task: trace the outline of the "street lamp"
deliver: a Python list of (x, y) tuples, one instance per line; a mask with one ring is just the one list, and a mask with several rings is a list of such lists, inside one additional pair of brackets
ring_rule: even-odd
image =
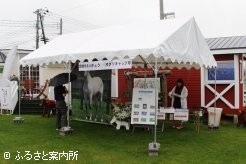
[(168, 13), (163, 13), (164, 17), (164, 19), (174, 19), (175, 17), (175, 12), (170, 12)]
[(164, 12), (164, 5), (163, 0), (159, 0), (160, 10), (160, 18), (161, 20), (166, 19), (175, 18), (175, 12), (171, 12), (167, 13)]

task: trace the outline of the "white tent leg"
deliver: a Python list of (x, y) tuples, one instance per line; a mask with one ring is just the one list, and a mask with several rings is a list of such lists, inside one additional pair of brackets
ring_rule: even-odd
[(156, 143), (156, 134), (157, 128), (156, 130), (157, 126), (157, 119), (156, 114), (157, 116), (158, 101), (158, 95), (157, 91), (158, 93), (157, 88), (157, 70), (158, 72), (157, 67), (157, 58), (155, 58), (155, 120), (154, 135), (154, 143)]
[(69, 112), (71, 108), (71, 103), (70, 99), (71, 95), (71, 85), (70, 81), (71, 77), (71, 61), (69, 61), (68, 65), (69, 63), (68, 67), (66, 66), (68, 73), (68, 82), (69, 80), (68, 88), (69, 86), (68, 93), (68, 103), (67, 118), (67, 126), (62, 128), (61, 127), (60, 134), (60, 135), (67, 136), (65, 135), (69, 135), (73, 133), (74, 129), (73, 130), (70, 126)]
[(155, 75), (155, 117), (154, 132), (154, 141), (153, 143), (149, 143), (148, 152), (149, 150), (149, 155), (157, 155), (158, 157), (158, 153), (160, 148), (160, 144), (156, 142), (156, 138), (157, 126), (157, 115), (158, 101), (157, 80), (156, 81), (157, 77), (157, 70), (158, 72), (157, 65), (157, 57), (155, 60), (155, 69), (154, 67)]
[(16, 118), (14, 119), (13, 120), (15, 124), (19, 124), (24, 123), (24, 117), (23, 119), (20, 115), (20, 111), (21, 105), (20, 106), (21, 102), (21, 96), (20, 81), (21, 83), (20, 79), (21, 81), (20, 76), (20, 58), (18, 53), (18, 64), (17, 68), (18, 80), (18, 102), (19, 100), (18, 109), (18, 117), (14, 117)]
[(217, 104), (216, 104), (217, 90), (217, 70), (215, 66), (215, 93), (214, 97), (215, 95), (214, 108), (214, 124), (216, 120), (216, 111), (215, 111)]
[(70, 72), (71, 66), (71, 61), (69, 61), (69, 65), (68, 68), (69, 66), (68, 71), (69, 76), (68, 79), (69, 83), (68, 88), (69, 86), (68, 99), (68, 104), (67, 119), (67, 126), (70, 127), (69, 124), (69, 113), (71, 105), (70, 99), (71, 89), (70, 91), (71, 85), (70, 81), (71, 75), (71, 70)]
[(18, 53), (18, 65), (17, 70), (18, 68), (17, 72), (18, 70), (18, 80), (19, 78), (18, 87), (18, 102), (19, 100), (18, 108), (19, 112), (18, 110), (19, 114), (19, 118), (20, 116), (20, 112), (21, 104), (20, 106), (21, 100), (21, 95), (20, 82), (20, 64), (19, 59), (20, 61), (19, 55)]

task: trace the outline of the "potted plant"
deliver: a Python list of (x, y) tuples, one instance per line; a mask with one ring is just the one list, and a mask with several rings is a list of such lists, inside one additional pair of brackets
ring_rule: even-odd
[(113, 117), (111, 121), (110, 122), (111, 124), (116, 123), (117, 125), (116, 129), (120, 129), (120, 126), (125, 126), (128, 131), (129, 129), (129, 127), (131, 115), (131, 105), (127, 105), (123, 103), (118, 99), (118, 100), (114, 101), (116, 102), (112, 104), (113, 110)]

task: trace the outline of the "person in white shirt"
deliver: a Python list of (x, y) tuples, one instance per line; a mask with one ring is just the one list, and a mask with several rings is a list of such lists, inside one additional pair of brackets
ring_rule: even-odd
[[(176, 109), (187, 109), (187, 103), (188, 89), (184, 86), (184, 82), (183, 79), (179, 78), (176, 83), (176, 87), (175, 85), (172, 90), (169, 93), (169, 95), (172, 99), (171, 107), (175, 108)], [(184, 127), (184, 123), (182, 122), (177, 126), (175, 121), (173, 121), (173, 128), (182, 129)]]

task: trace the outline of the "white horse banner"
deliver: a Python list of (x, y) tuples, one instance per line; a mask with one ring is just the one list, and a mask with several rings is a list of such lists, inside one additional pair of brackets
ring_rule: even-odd
[(73, 118), (77, 120), (81, 120), (93, 122), (108, 123), (112, 117), (112, 114), (110, 106), (111, 102), (111, 76), (112, 72), (111, 70), (85, 71), (79, 71), (79, 64), (77, 64), (73, 70), (72, 73), (77, 75), (77, 80), (72, 82), (72, 96)]
[(106, 70), (119, 69), (123, 69), (132, 68), (132, 60), (128, 59), (124, 59), (122, 60), (118, 60), (108, 61), (104, 60), (106, 61), (101, 61), (85, 62), (80, 62), (79, 65), (79, 71), (83, 71), (96, 70)]

